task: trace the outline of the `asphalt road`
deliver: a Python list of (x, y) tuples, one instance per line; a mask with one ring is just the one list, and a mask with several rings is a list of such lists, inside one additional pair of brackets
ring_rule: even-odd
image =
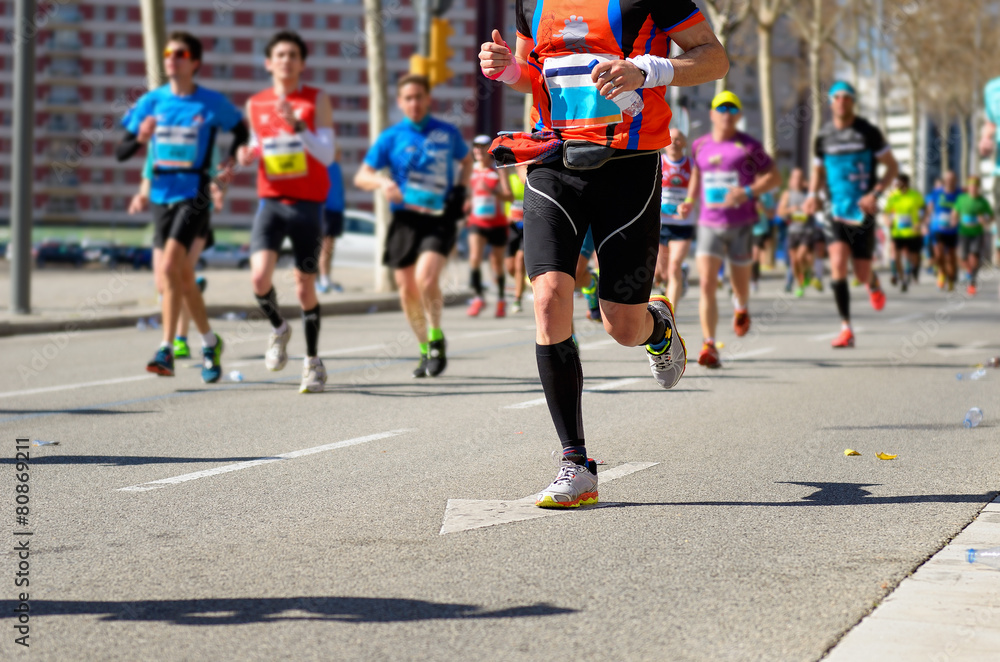
[[(449, 499), (476, 515), (541, 490), (556, 474), (548, 453), (558, 447), (536, 377), (531, 316), (468, 319), (459, 308), (445, 311), (451, 365), (439, 380), (411, 380), (416, 349), (398, 313), (324, 319), (321, 346), (331, 378), (326, 394), (298, 395), (298, 362), (276, 375), (263, 368), (264, 329), (216, 322), (228, 342), (224, 367), (241, 370), (247, 381), (204, 386), (192, 361), (172, 379), (147, 377), (141, 368), (158, 343), (157, 333), (131, 329), (82, 333), (70, 338), (27, 336), (0, 339), (0, 499), (6, 552), (0, 554), (0, 660), (551, 660), (817, 660), (890, 590), (965, 526), (998, 492), (1000, 369), (977, 381), (955, 378), (1000, 350), (995, 282), (976, 299), (946, 298), (929, 283), (898, 295), (878, 314), (854, 288), (858, 347), (833, 351), (828, 342), (838, 328), (831, 294), (810, 291), (803, 300), (790, 299), (770, 280), (751, 305), (755, 328), (742, 340), (723, 328), (725, 369), (709, 372), (691, 362), (684, 380), (670, 393), (655, 387), (642, 350), (617, 347), (593, 323), (577, 320), (586, 378), (584, 413), (590, 454), (621, 475), (600, 487), (602, 506), (461, 531), (461, 522), (442, 535)], [(15, 571), (14, 477), (15, 436), (60, 443), (30, 449), (30, 650), (14, 644)], [(679, 320), (693, 358), (698, 351), (696, 300), (680, 303)], [(975, 404), (987, 413), (979, 429), (963, 430), (962, 417)], [(301, 323), (295, 321), (291, 349), (302, 352)], [(877, 460), (877, 451), (899, 455), (894, 461)]]

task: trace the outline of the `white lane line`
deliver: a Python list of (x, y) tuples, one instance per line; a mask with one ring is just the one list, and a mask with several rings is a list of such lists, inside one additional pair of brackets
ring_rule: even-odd
[[(516, 500), (479, 500), (449, 499), (447, 503), (440, 535), (497, 525), (563, 514), (578, 510), (550, 510), (537, 508), (534, 504), (536, 493)], [(655, 462), (630, 462), (598, 473), (599, 483), (603, 485), (609, 482), (651, 467), (659, 464)], [(603, 505), (599, 503), (591, 508)], [(604, 506), (613, 505), (605, 502)]]
[(397, 436), (410, 431), (406, 429), (399, 429), (381, 433), (374, 434), (273, 456), (231, 464), (136, 485), (120, 488), (116, 491), (144, 492), (199, 479), (232, 472), (273, 462), (291, 459)]
[(118, 378), (96, 381), (82, 383), (68, 384), (16, 391), (0, 392), (0, 398), (16, 397), (84, 388), (118, 384), (151, 379), (155, 379), (158, 375), (148, 374), (135, 376)]
[(767, 347), (729, 355), (723, 355), (723, 361), (734, 361), (764, 355), (773, 352), (777, 348), (771, 347)]
[[(840, 331), (837, 332), (819, 335), (811, 338), (812, 341), (820, 341), (831, 340), (835, 338), (840, 335)], [(856, 333), (865, 331), (865, 327), (859, 326), (851, 328)]]
[(594, 349), (600, 347), (617, 344), (617, 341), (612, 338), (608, 338), (601, 340), (588, 343), (580, 344), (578, 348), (581, 350), (587, 350)]
[(924, 312), (916, 312), (910, 314), (891, 319), (890, 318), (889, 323), (894, 324), (898, 324), (917, 320), (926, 316), (928, 314)]
[[(627, 378), (625, 379), (615, 380), (583, 389), (583, 393), (604, 391), (626, 386), (643, 381), (645, 378)], [(502, 407), (505, 409), (524, 409), (546, 404), (545, 397), (530, 400)]]

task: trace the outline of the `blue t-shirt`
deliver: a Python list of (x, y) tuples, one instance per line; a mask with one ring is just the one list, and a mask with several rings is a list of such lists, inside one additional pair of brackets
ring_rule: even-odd
[(330, 186), (325, 206), (325, 209), (329, 211), (344, 211), (345, 203), (343, 180), (340, 164), (335, 161), (328, 166), (328, 173), (330, 182)]
[(860, 208), (859, 201), (875, 187), (878, 158), (891, 149), (880, 130), (862, 118), (856, 117), (851, 125), (838, 130), (831, 121), (824, 125), (815, 140), (814, 156), (826, 169), (827, 186), (830, 196), (830, 214), (833, 220), (861, 225), (868, 217)]
[(987, 83), (984, 90), (984, 100), (986, 117), (992, 123), (998, 127), (996, 138), (997, 143), (995, 155), (995, 173), (1000, 175), (1000, 77), (997, 77)]
[(465, 158), (469, 150), (456, 126), (429, 116), (419, 125), (407, 120), (387, 129), (379, 136), (366, 155), (365, 163), (374, 169), (390, 168), (392, 178), (403, 192), (404, 202), (391, 204), (393, 210), (408, 209), (431, 214), (439, 214), (443, 212), (445, 200), (454, 183), (454, 162)]
[(167, 84), (142, 96), (123, 118), (123, 125), (126, 131), (137, 134), (142, 123), (147, 117), (154, 116), (158, 125), (148, 148), (153, 156), (153, 172), (150, 199), (155, 204), (169, 204), (198, 197), (200, 189), (211, 166), (215, 139), (218, 130), (231, 131), (242, 119), (242, 114), (226, 97), (217, 92), (198, 86), (191, 95), (182, 97), (174, 95)]
[(932, 212), (930, 222), (930, 229), (931, 233), (950, 234), (957, 233), (958, 229), (951, 226), (951, 217), (954, 204), (957, 199), (963, 192), (959, 187), (956, 190), (950, 193), (945, 192), (944, 189), (935, 189), (929, 197), (929, 201), (932, 207)]

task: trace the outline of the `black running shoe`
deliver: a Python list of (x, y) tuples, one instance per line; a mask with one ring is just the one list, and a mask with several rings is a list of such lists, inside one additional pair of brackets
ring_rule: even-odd
[(436, 377), (443, 373), (447, 366), (446, 349), (446, 340), (443, 338), (429, 343), (429, 351), (426, 371), (428, 376), (432, 377)]
[(428, 356), (422, 353), (417, 367), (413, 370), (412, 377), (415, 378), (423, 378), (427, 377)]

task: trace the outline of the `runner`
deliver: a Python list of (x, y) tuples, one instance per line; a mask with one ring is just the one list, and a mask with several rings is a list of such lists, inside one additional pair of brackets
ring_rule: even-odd
[[(152, 152), (148, 152), (142, 175), (139, 189), (129, 202), (128, 213), (132, 216), (149, 210), (150, 204), (150, 192), (153, 175), (153, 163)], [(182, 306), (175, 333), (173, 344), (174, 359), (191, 357), (190, 349), (187, 341), (191, 318), (186, 301), (182, 299)], [(203, 250), (214, 245), (214, 235), (210, 227), (210, 212), (207, 212), (207, 221), (201, 233), (196, 237), (188, 254), (188, 262), (194, 271)], [(213, 180), (210, 185), (210, 193), (212, 201), (212, 211), (219, 212), (223, 209), (224, 192), (217, 182)], [(196, 275), (195, 282), (199, 290), (203, 294), (207, 285), (207, 279), (202, 275)], [(162, 258), (162, 251), (154, 251), (152, 263), (154, 274), (158, 273), (157, 261)], [(163, 284), (159, 279), (155, 279), (158, 293), (162, 297), (164, 290)]]
[(917, 191), (910, 188), (910, 177), (904, 173), (898, 173), (896, 180), (896, 188), (889, 196), (883, 212), (888, 220), (886, 226), (890, 232), (891, 239), (896, 251), (895, 272), (900, 282), (901, 292), (907, 292), (911, 278), (916, 279), (916, 274), (919, 270), (921, 253), (923, 246), (922, 229), (924, 225), (926, 203), (923, 196)]
[(969, 281), (967, 294), (974, 296), (977, 292), (977, 280), (986, 226), (993, 220), (994, 212), (992, 207), (985, 197), (981, 195), (979, 176), (973, 176), (968, 179), (967, 191), (959, 196), (954, 205), (952, 216), (952, 224), (958, 228), (961, 263), (968, 273)]
[(938, 288), (953, 291), (957, 277), (957, 260), (956, 251), (958, 243), (958, 229), (952, 225), (952, 213), (955, 202), (962, 191), (957, 185), (957, 177), (953, 171), (947, 171), (943, 178), (942, 187), (933, 194), (928, 202), (926, 217), (929, 221), (929, 233), (934, 252), (933, 257), (938, 274)]
[(272, 87), (256, 94), (247, 101), (246, 115), (250, 118), (253, 135), (252, 144), (240, 151), (240, 164), (246, 167), (258, 161), (257, 189), (260, 200), (251, 233), (251, 276), (254, 295), (261, 310), (272, 326), (265, 355), (265, 367), (271, 371), (281, 371), (288, 362), (287, 346), (291, 336), (291, 328), (279, 311), (273, 276), (283, 242), (290, 239), (295, 258), (294, 272), (297, 297), (301, 307), (306, 347), (299, 393), (318, 393), (324, 390), (327, 374), (318, 353), (321, 313), (316, 290), (316, 279), (322, 248), (322, 213), (330, 186), (327, 168), (334, 159), (335, 150), (331, 102), (319, 89), (300, 84), (308, 55), (306, 44), (296, 32), (282, 31), (272, 36), (265, 48), (265, 66), (272, 78)]
[(512, 314), (518, 314), (522, 313), (522, 299), (525, 287), (526, 278), (523, 246), (524, 188), (527, 172), (526, 166), (516, 166), (507, 176), (513, 199), (506, 206), (509, 225), (507, 249), (505, 263), (506, 272), (513, 280), (515, 285), (514, 300), (512, 306)]
[(513, 200), (508, 178), (500, 174), (493, 164), (493, 159), (489, 154), (491, 139), (485, 135), (478, 135), (473, 140), (473, 150), (474, 165), (470, 179), (471, 201), (466, 203), (471, 284), (475, 296), (467, 310), (469, 316), (478, 316), (484, 306), (482, 278), (480, 266), (487, 246), (489, 246), (489, 261), (498, 290), (498, 295), (495, 316), (501, 318), (505, 316), (505, 273), (503, 267), (504, 254), (508, 239), (508, 221), (503, 205)]
[(780, 198), (777, 214), (787, 222), (788, 250), (789, 258), (796, 285), (793, 296), (801, 298), (809, 281), (814, 261), (814, 253), (813, 249), (816, 227), (813, 217), (803, 211), (807, 190), (806, 191), (804, 174), (801, 168), (794, 168), (790, 174), (788, 186)]
[(584, 295), (588, 308), (586, 315), (589, 320), (596, 322), (602, 322), (600, 306), (599, 287), (599, 271), (591, 267), (591, 262), (594, 258), (595, 247), (592, 228), (588, 228), (582, 245), (577, 263), (575, 278), (576, 288)]
[(666, 284), (665, 295), (676, 307), (685, 289), (684, 261), (688, 255), (695, 227), (693, 212), (685, 216), (679, 215), (678, 208), (688, 201), (688, 192), (692, 170), (692, 161), (686, 154), (687, 136), (677, 127), (670, 130), (671, 143), (666, 147), (661, 156), (662, 187), (661, 196), (659, 249), (656, 270), (656, 281)]
[(247, 140), (247, 130), (239, 111), (222, 95), (196, 84), (194, 77), (201, 65), (202, 45), (198, 39), (186, 32), (174, 32), (169, 36), (164, 55), (164, 67), (169, 83), (141, 96), (122, 120), (126, 134), (116, 149), (116, 157), (120, 162), (128, 159), (148, 143), (154, 159), (150, 196), (154, 213), (154, 253), (157, 267), (156, 278), (162, 290), (163, 341), (155, 356), (147, 365), (147, 371), (163, 376), (174, 376), (173, 342), (182, 305), (186, 301), (195, 324), (202, 336), (203, 357), (202, 378), (207, 383), (217, 382), (221, 376), (222, 339), (211, 330), (189, 256), (193, 244), (208, 224), (208, 213), (211, 203), (209, 174), (216, 135), (219, 130), (232, 132), (234, 137), (229, 157), (221, 167), (222, 179), (229, 181), (233, 154)]
[[(385, 248), (384, 263), (394, 269), (403, 309), (419, 344), (421, 357), (413, 377), (439, 376), (447, 366), (446, 343), (441, 326), (443, 299), (439, 283), (441, 272), (456, 241), (457, 223), (461, 216), (472, 169), (472, 157), (457, 127), (429, 115), (431, 101), (430, 84), (426, 77), (410, 74), (402, 77), (397, 84), (397, 103), (405, 118), (402, 122), (384, 131), (373, 144), (355, 178), (355, 185), (366, 191), (380, 190), (390, 200), (393, 216)], [(454, 184), (454, 161), (459, 161), (461, 166), (458, 183)], [(378, 170), (391, 167), (391, 177), (383, 176)]]
[(329, 164), (327, 169), (330, 186), (325, 204), (324, 215), (322, 245), (319, 264), (320, 274), (316, 284), (317, 292), (323, 294), (333, 291), (342, 292), (342, 287), (331, 280), (332, 268), (336, 239), (343, 234), (345, 201), (343, 179), (340, 163), (340, 150), (336, 147), (333, 162)]
[[(884, 309), (885, 297), (871, 264), (875, 244), (876, 216), (878, 212), (878, 198), (895, 179), (899, 167), (880, 130), (854, 113), (855, 90), (849, 83), (839, 81), (832, 86), (829, 93), (833, 117), (822, 129), (816, 139), (814, 149), (815, 157), (805, 209), (806, 213), (815, 214), (819, 209), (817, 195), (822, 185), (827, 188), (830, 204), (824, 227), (830, 259), (832, 286), (842, 323), (841, 333), (831, 342), (834, 348), (853, 347), (855, 340), (851, 326), (849, 289), (847, 279), (849, 257), (853, 263), (855, 276), (862, 282), (867, 282), (872, 306), (876, 311)], [(885, 172), (881, 180), (876, 179), (877, 163), (885, 165)]]
[[(721, 366), (715, 340), (718, 319), (717, 295), (718, 275), (721, 266), (728, 260), (735, 309), (733, 327), (737, 336), (745, 336), (751, 324), (748, 308), (752, 261), (752, 239), (753, 225), (758, 222), (757, 198), (766, 192), (780, 185), (781, 178), (776, 165), (758, 141), (735, 128), (741, 116), (741, 101), (734, 92), (724, 91), (712, 99), (711, 132), (695, 140), (692, 145), (692, 157), (694, 164), (688, 198), (700, 200), (696, 256), (701, 292), (699, 311), (703, 336), (703, 344), (698, 363), (711, 369)], [(680, 214), (685, 216), (691, 212), (693, 204), (685, 201), (679, 208)]]
[[(1000, 134), (997, 130), (997, 126), (1000, 121), (1000, 76), (988, 82), (984, 90), (985, 118), (979, 147), (981, 155), (985, 158), (992, 154), (995, 158), (995, 165), (993, 171), (993, 191), (994, 209), (1000, 208)], [(994, 227), (994, 242), (993, 267), (1000, 267), (1000, 229)]]
[(768, 191), (761, 194), (756, 205), (758, 220), (753, 226), (752, 232), (753, 236), (752, 255), (753, 260), (751, 274), (751, 292), (756, 293), (759, 288), (759, 282), (762, 262), (765, 257), (769, 257), (771, 244), (773, 237), (772, 222), (776, 209), (776, 204), (772, 193)]
[[(479, 54), (483, 73), (533, 97), (545, 130), (534, 137), (550, 139), (539, 153), (537, 141), (530, 141), (536, 163), (529, 168), (525, 204), (525, 248), (528, 273), (534, 285), (536, 321), (536, 358), (543, 390), (563, 449), (559, 473), (554, 482), (537, 496), (536, 506), (565, 508), (594, 503), (599, 499), (596, 467), (588, 462), (583, 430), (581, 404), (583, 377), (578, 351), (571, 338), (576, 268), (586, 229), (591, 226), (602, 270), (598, 283), (601, 313), (606, 330), (623, 346), (645, 345), (654, 377), (663, 388), (673, 388), (684, 371), (685, 349), (675, 326), (670, 302), (663, 296), (649, 297), (656, 263), (659, 222), (657, 204), (661, 186), (658, 150), (669, 144), (670, 109), (664, 97), (666, 85), (697, 85), (722, 76), (728, 68), (725, 52), (692, 0), (642, 4), (634, 2), (614, 3), (615, 13), (602, 6), (565, 0), (547, 0), (544, 8), (535, 0), (516, 1), (516, 59), (496, 29)], [(521, 141), (500, 139), (494, 143), (494, 156), (524, 161)], [(667, 60), (671, 39), (687, 52), (678, 59)]]

